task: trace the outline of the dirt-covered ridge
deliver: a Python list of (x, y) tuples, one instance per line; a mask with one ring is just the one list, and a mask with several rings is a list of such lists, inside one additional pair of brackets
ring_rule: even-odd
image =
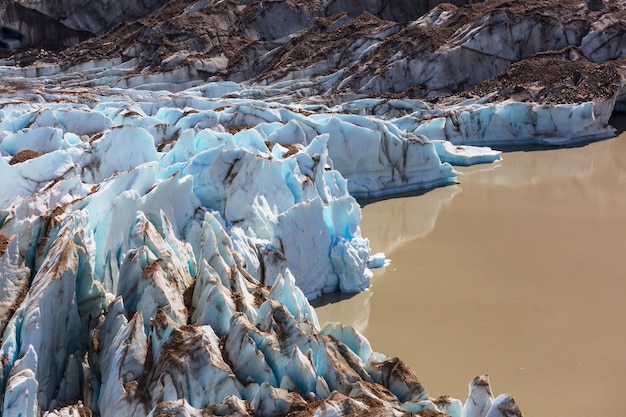
[[(179, 82), (232, 81), (263, 85), (305, 80), (307, 90), (294, 95), (330, 94), (389, 95), (425, 99), (434, 99), (451, 95), (484, 94), (491, 88), (502, 92), (501, 97), (552, 103), (605, 99), (620, 90), (622, 63), (619, 59), (626, 50), (626, 4), (617, 0), (552, 2), (541, 0), (506, 2), (491, 0), (472, 4), (428, 3), (431, 8), (408, 13), (407, 1), (388, 2), (372, 1), (360, 8), (351, 1), (256, 1), (229, 0), (213, 1), (179, 0), (168, 2), (145, 17), (118, 25), (103, 35), (91, 38), (56, 53), (34, 48), (14, 55), (16, 64), (52, 63), (65, 70), (91, 62), (113, 62), (108, 66), (123, 65), (125, 70), (120, 78), (175, 73), (167, 79)], [(544, 71), (534, 71), (538, 64)]]

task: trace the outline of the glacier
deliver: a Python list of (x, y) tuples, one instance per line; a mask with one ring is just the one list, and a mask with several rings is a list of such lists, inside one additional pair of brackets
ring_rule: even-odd
[[(372, 198), (456, 183), (459, 175), (452, 166), (495, 162), (503, 154), (484, 145), (528, 143), (537, 140), (552, 144), (597, 138), (613, 134), (607, 118), (613, 102), (559, 106), (471, 99), (445, 106), (412, 99), (357, 99), (334, 105), (268, 100), (268, 87), (216, 81), (176, 91), (102, 87), (49, 87), (37, 76), (14, 79), (30, 83), (31, 89), (0, 96), (0, 171), (5, 179), (0, 196), (0, 270), (3, 278), (0, 299), (3, 362), (0, 382), (3, 415), (70, 415), (81, 412), (133, 415), (281, 415), (291, 412), (339, 416), (355, 410), (386, 415), (445, 411), (450, 416), (485, 417), (520, 411), (509, 395), (494, 400), (484, 381), (470, 386), (469, 400), (430, 397), (413, 372), (399, 360), (374, 351), (356, 329), (335, 323), (321, 326), (308, 300), (333, 291), (358, 292), (370, 287), (371, 268), (385, 264), (384, 254), (372, 255), (360, 229), (361, 211), (355, 198)], [(159, 87), (174, 81), (163, 74)], [(476, 409), (476, 395), (485, 403)]]
[(0, 170), (5, 179), (0, 196), (1, 271), (3, 279), (0, 305), (3, 361), (0, 383), (3, 415), (69, 415), (85, 410), (101, 415), (198, 415), (208, 410), (215, 415), (278, 415), (305, 409), (313, 415), (340, 415), (354, 409), (394, 416), (429, 411), (472, 417), (498, 416), (502, 407), (518, 410), (509, 395), (495, 402), (490, 393), (480, 411), (471, 406), (485, 383), (470, 387), (470, 401), (431, 397), (403, 362), (373, 351), (357, 330), (334, 323), (321, 327), (308, 300), (332, 291), (357, 292), (370, 287), (371, 267), (384, 265), (384, 255), (372, 255), (360, 229), (360, 207), (354, 197), (371, 198), (456, 183), (458, 174), (452, 166), (497, 162), (503, 154), (481, 144), (528, 143), (546, 123), (532, 123), (545, 117), (564, 126), (550, 137), (572, 139), (571, 132), (588, 132), (594, 139), (614, 132), (593, 104), (560, 107), (474, 100), (446, 107), (410, 99), (358, 99), (330, 106), (313, 103), (286, 103), (263, 99), (266, 89), (215, 81), (176, 92), (111, 88), (49, 88), (34, 76), (29, 93), (5, 93), (0, 99)]
[[(102, 89), (82, 98), (75, 90), (36, 88), (25, 95), (4, 94), (0, 100), (0, 167), (4, 180), (0, 197), (0, 305), (2, 414), (6, 416), (66, 415), (87, 412), (103, 415), (198, 415), (209, 410), (216, 415), (275, 415), (305, 409), (318, 415), (342, 415), (351, 409), (396, 416), (421, 410), (444, 410), (458, 417), (461, 402), (431, 399), (411, 370), (399, 360), (373, 351), (367, 340), (354, 328), (332, 323), (321, 326), (308, 300), (330, 291), (358, 292), (370, 287), (370, 266), (380, 265), (385, 256), (370, 254), (369, 243), (360, 233), (360, 207), (354, 197), (452, 183), (458, 173), (441, 158), (453, 155), (421, 135), (402, 131), (390, 121), (368, 115), (327, 113), (253, 100), (206, 97), (196, 88), (177, 93)], [(477, 155), (489, 162), (501, 154), (481, 147), (455, 156), (468, 163)], [(208, 84), (203, 90), (223, 88)]]
[[(130, 416), (271, 415), (448, 415), (454, 417), (522, 416), (510, 394), (494, 397), (486, 374), (471, 380), (466, 402), (445, 396), (433, 399), (402, 360), (376, 352), (356, 328), (337, 323), (320, 324), (309, 301), (325, 293), (365, 291), (370, 286), (371, 270), (388, 262), (384, 254), (372, 254), (360, 229), (361, 209), (356, 199), (384, 198), (462, 182), (454, 166), (486, 164), (503, 159), (498, 147), (534, 144), (555, 146), (602, 139), (615, 134), (608, 117), (623, 107), (625, 92), (623, 3), (611, 0), (561, 4), (457, 1), (416, 6), (410, 1), (172, 1), (131, 1), (112, 11), (107, 2), (11, 0), (0, 10), (0, 76), (4, 81), (0, 99), (0, 286), (0, 413), (4, 416), (126, 415)], [(430, 207), (419, 218), (409, 211), (384, 232), (397, 240), (401, 224), (418, 224), (406, 237), (418, 236), (434, 225), (439, 207)]]

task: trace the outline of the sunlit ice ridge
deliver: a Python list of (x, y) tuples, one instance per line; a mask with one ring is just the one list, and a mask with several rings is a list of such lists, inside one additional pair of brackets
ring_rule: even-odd
[[(4, 86), (0, 101), (0, 246), (1, 411), (3, 416), (70, 415), (320, 415), (448, 415), (458, 417), (522, 415), (508, 393), (494, 399), (487, 375), (472, 379), (466, 403), (447, 397), (431, 398), (411, 369), (400, 360), (374, 351), (358, 330), (336, 323), (321, 326), (308, 300), (333, 291), (358, 292), (370, 287), (371, 267), (379, 265), (385, 256), (373, 256), (360, 230), (361, 213), (356, 198), (386, 197), (457, 182), (454, 166), (494, 162), (502, 155), (488, 146), (539, 144), (563, 145), (613, 136), (609, 118), (622, 101), (624, 37), (620, 2), (573, 3), (538, 11), (499, 2), (454, 6), (446, 4), (411, 15), (400, 2), (361, 11), (350, 3), (179, 1), (151, 5), (136, 22), (116, 23), (103, 7), (62, 19), (40, 2), (16, 2), (4, 11), (6, 28), (0, 31), (8, 52), (0, 71)], [(38, 32), (27, 25), (9, 27), (23, 15), (37, 12), (41, 22), (65, 25), (57, 36), (87, 38), (83, 42), (58, 50), (32, 49)], [(278, 18), (287, 23), (280, 30), (273, 24)]]

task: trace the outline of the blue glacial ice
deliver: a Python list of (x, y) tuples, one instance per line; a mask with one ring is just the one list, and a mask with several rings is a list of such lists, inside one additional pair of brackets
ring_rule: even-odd
[(70, 415), (84, 408), (106, 415), (166, 415), (169, 411), (195, 416), (210, 408), (226, 414), (281, 414), (305, 405), (316, 408), (319, 415), (340, 415), (346, 410), (387, 410), (393, 415), (422, 410), (443, 411), (455, 417), (483, 415), (454, 399), (431, 399), (411, 370), (398, 360), (373, 351), (367, 340), (354, 328), (335, 323), (321, 326), (308, 300), (330, 291), (358, 292), (370, 287), (371, 268), (385, 262), (383, 254), (371, 255), (368, 242), (360, 233), (361, 210), (353, 196), (373, 196), (452, 183), (457, 175), (452, 166), (499, 160), (499, 151), (430, 139), (409, 124), (426, 105), (418, 101), (359, 100), (336, 107), (272, 103), (240, 98), (206, 97), (203, 92), (233, 94), (231, 85), (212, 84), (178, 93), (101, 89), (88, 100), (76, 100), (66, 91), (33, 92), (27, 100), (7, 95), (0, 104), (0, 172), (3, 177), (0, 198), (0, 327), (2, 332), (0, 374), (3, 415)]

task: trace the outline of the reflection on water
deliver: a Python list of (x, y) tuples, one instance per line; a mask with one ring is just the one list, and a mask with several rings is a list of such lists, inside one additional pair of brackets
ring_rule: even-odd
[(390, 257), (396, 249), (413, 240), (425, 236), (433, 230), (442, 206), (448, 204), (460, 190), (459, 186), (454, 185), (432, 190), (419, 197), (411, 197), (394, 199), (392, 204), (381, 202), (365, 206), (362, 210), (362, 216), (367, 219), (367, 232), (362, 231), (362, 235), (368, 238), (373, 246), (373, 253), (378, 252), (377, 248), (384, 248), (385, 256)]
[(401, 357), (411, 366), (434, 397), (445, 393), (465, 400), (468, 382), (476, 375), (489, 373), (495, 393), (511, 392), (526, 416), (624, 416), (621, 394), (626, 384), (626, 254), (626, 134), (618, 138), (569, 149), (506, 153), (500, 165), (461, 168), (460, 185), (438, 189), (415, 198), (388, 200), (364, 207), (362, 233), (371, 240), (372, 251), (386, 251), (392, 263), (375, 274), (371, 290), (344, 301), (319, 308), (320, 321), (340, 321), (357, 325), (371, 342), (374, 350)]
[(368, 326), (370, 311), (370, 306), (369, 302), (372, 292), (368, 290), (360, 293), (355, 294), (349, 298), (341, 300), (332, 300), (335, 296), (330, 294), (330, 298), (323, 296), (311, 303), (316, 308), (321, 324), (328, 322), (338, 321), (344, 324), (350, 325), (360, 332), (365, 334)]

